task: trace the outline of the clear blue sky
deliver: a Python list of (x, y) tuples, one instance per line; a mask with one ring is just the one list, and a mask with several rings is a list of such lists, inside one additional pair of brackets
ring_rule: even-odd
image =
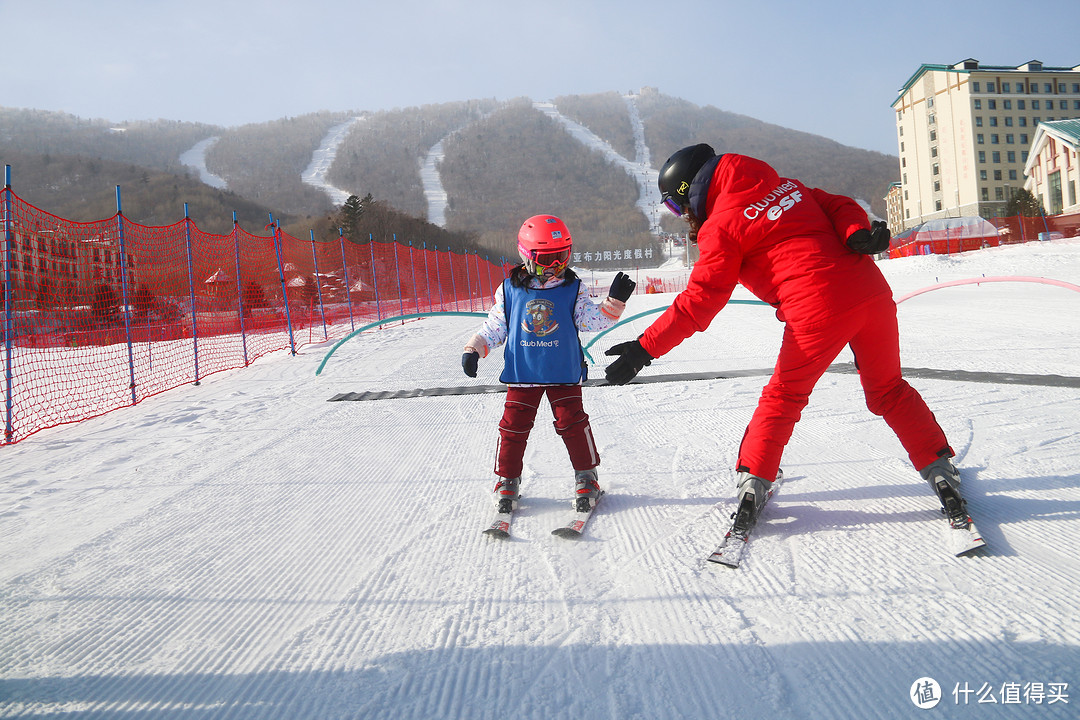
[(901, 86), (922, 63), (953, 63), (972, 56), (985, 64), (1017, 65), (1035, 58), (1055, 67), (1080, 65), (1080, 0), (1010, 0), (889, 2), (818, 0), (644, 2), (640, 0), (213, 0), (0, 0), (4, 81), (0, 85), (0, 106), (65, 111), (84, 118), (184, 120), (231, 126), (326, 110), (381, 110), (476, 98), (551, 97), (653, 87), (668, 95), (831, 138), (845, 145), (897, 154), (892, 102)]

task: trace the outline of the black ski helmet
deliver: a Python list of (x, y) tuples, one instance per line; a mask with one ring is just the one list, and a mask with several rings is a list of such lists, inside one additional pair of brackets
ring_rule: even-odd
[(700, 169), (715, 156), (715, 152), (710, 145), (703, 143), (685, 147), (672, 154), (660, 169), (658, 180), (658, 185), (664, 204), (677, 215), (685, 214), (690, 204), (689, 196), (690, 184)]

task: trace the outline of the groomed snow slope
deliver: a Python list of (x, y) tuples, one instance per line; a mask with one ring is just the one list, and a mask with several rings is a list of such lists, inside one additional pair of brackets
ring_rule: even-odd
[[(476, 381), (460, 374), (460, 348), (480, 319), (453, 317), (400, 324), (356, 338), (340, 348), (319, 377), (313, 375), (329, 345), (274, 356), (75, 426), (42, 432), (0, 452), (0, 717), (217, 718), (713, 718), (1076, 717), (1080, 638), (1080, 389), (914, 379), (952, 441), (970, 502), (990, 551), (961, 560), (945, 554), (935, 501), (884, 424), (865, 410), (855, 376), (830, 372), (821, 381), (785, 455), (786, 484), (772, 503), (738, 571), (704, 561), (726, 527), (736, 449), (765, 377), (588, 388), (584, 396), (603, 460), (599, 474), (608, 493), (582, 542), (550, 536), (566, 506), (573, 473), (543, 409), (526, 458), (522, 508), (509, 542), (483, 536), (501, 396), (442, 397), (370, 402), (326, 402), (338, 392), (495, 382), (498, 357), (483, 360)], [(1044, 285), (1000, 283), (932, 291), (899, 305), (905, 367), (1080, 375), (1080, 294)], [(1014, 274), (1080, 278), (1080, 243), (1064, 241), (981, 251), (958, 257), (919, 257), (884, 262), (896, 294), (961, 277)], [(781, 330), (767, 307), (735, 304), (702, 333), (647, 369), (650, 374), (770, 368)], [(934, 677), (944, 697), (928, 714), (908, 698), (914, 682)], [(594, 351), (639, 334), (647, 319), (604, 337)], [(629, 313), (672, 298), (637, 295)]]

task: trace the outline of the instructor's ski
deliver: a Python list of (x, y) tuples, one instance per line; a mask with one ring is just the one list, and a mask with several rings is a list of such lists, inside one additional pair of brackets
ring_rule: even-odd
[(947, 519), (949, 525), (946, 531), (946, 541), (948, 549), (956, 556), (964, 556), (986, 546), (986, 544), (971, 518), (965, 511), (962, 517)]
[[(738, 567), (756, 521), (750, 519), (746, 513), (737, 511), (733, 515), (733, 521), (727, 533), (720, 543), (706, 560), (731, 567)], [(776, 480), (770, 485), (769, 500), (776, 494), (783, 482), (783, 472), (779, 471)], [(768, 505), (768, 499), (760, 511), (763, 512)]]
[(566, 538), (580, 538), (587, 523), (591, 517), (600, 499), (605, 494), (602, 490), (599, 496), (591, 501), (586, 497), (576, 498), (574, 508), (571, 513), (570, 519), (563, 525), (554, 529), (551, 534)]

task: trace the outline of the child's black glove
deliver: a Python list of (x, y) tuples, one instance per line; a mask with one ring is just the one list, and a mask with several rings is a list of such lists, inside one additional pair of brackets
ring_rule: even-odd
[(625, 303), (633, 292), (636, 286), (636, 282), (630, 279), (628, 275), (620, 271), (615, 277), (609, 290), (608, 296)]
[(627, 383), (635, 377), (643, 367), (650, 365), (653, 358), (643, 348), (638, 340), (618, 344), (605, 351), (606, 356), (620, 356), (605, 369), (605, 376), (608, 383), (616, 385), (622, 385)]
[(475, 378), (477, 375), (479, 353), (475, 351), (468, 351), (463, 353), (461, 362), (464, 373), (468, 376)]
[(848, 238), (846, 242), (847, 247), (856, 253), (870, 255), (883, 252), (889, 248), (891, 234), (885, 222), (881, 221), (873, 221), (870, 230), (862, 229), (853, 232)]

